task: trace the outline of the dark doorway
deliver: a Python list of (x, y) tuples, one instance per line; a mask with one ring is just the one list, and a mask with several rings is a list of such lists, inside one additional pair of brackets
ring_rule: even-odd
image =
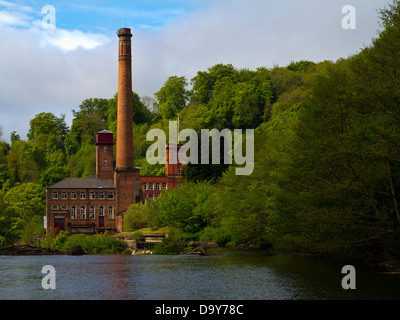
[(63, 218), (55, 218), (54, 221), (54, 228), (59, 229), (64, 229), (65, 219)]
[(105, 217), (101, 216), (99, 218), (99, 228), (103, 228), (104, 226), (104, 218)]

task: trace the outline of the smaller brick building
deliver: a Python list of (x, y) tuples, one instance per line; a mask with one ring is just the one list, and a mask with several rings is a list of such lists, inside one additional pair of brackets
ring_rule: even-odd
[[(180, 180), (184, 169), (184, 165), (178, 161), (174, 164), (169, 162), (169, 152), (171, 144), (166, 144), (166, 151), (165, 176), (140, 176), (140, 185), (142, 190), (144, 194), (144, 202), (154, 199), (158, 196), (165, 190), (172, 189), (180, 186)], [(177, 144), (177, 150), (182, 146)]]

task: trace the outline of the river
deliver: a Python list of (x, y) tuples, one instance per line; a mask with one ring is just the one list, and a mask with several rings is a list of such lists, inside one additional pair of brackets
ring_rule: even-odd
[[(0, 299), (45, 300), (64, 300), (68, 299), (79, 300), (125, 300), (129, 299), (148, 300), (255, 300), (300, 300), (387, 299), (400, 299), (400, 274), (382, 274), (370, 269), (356, 266), (356, 289), (343, 290), (341, 283), (344, 276), (341, 272), (344, 263), (330, 262), (316, 257), (269, 254), (258, 250), (248, 251), (230, 249), (220, 251), (218, 255), (200, 256), (187, 255), (167, 256), (146, 255), (134, 256), (103, 255), (71, 256), (0, 256)], [(55, 281), (56, 289), (43, 289), (42, 280), (45, 275), (41, 272), (44, 265), (54, 266), (56, 274)]]

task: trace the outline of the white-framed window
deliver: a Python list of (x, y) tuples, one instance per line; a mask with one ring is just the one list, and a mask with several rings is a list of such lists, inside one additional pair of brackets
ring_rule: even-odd
[(58, 192), (52, 192), (52, 199), (58, 199)]
[(154, 184), (153, 183), (149, 183), (149, 189), (147, 189), (151, 191), (154, 190)]
[(80, 219), (86, 219), (86, 208), (85, 206), (81, 206), (80, 209)]
[(160, 183), (156, 182), (155, 185), (155, 190), (160, 190)]
[(86, 199), (86, 192), (80, 192), (80, 199)]
[(103, 163), (106, 167), (107, 163), (107, 159), (104, 159), (103, 162)]
[(104, 199), (105, 197), (104, 192), (99, 192), (98, 195), (99, 199)]
[(61, 199), (66, 200), (67, 198), (67, 192), (61, 192)]
[(102, 206), (99, 206), (99, 216), (104, 216), (104, 206), (100, 205)]
[(144, 183), (143, 186), (144, 191), (148, 190), (147, 189), (147, 183)]
[(58, 210), (58, 206), (57, 205), (53, 205), (52, 208), (52, 210)]
[(114, 208), (113, 206), (109, 206), (108, 209), (108, 219), (114, 219)]
[(110, 200), (114, 199), (114, 192), (108, 192), (108, 199)]
[(89, 219), (95, 219), (95, 208), (92, 204), (89, 209)]
[(61, 208), (61, 210), (65, 211), (66, 209), (67, 211), (67, 206), (66, 205), (62, 205)]
[(70, 196), (72, 200), (73, 199), (77, 199), (77, 193), (75, 192), (71, 192)]
[(154, 195), (155, 194), (151, 193), (149, 195), (149, 200), (153, 200), (154, 199)]
[(95, 199), (95, 192), (90, 192), (89, 195), (89, 199)]
[(181, 175), (182, 171), (182, 168), (179, 166), (177, 167), (178, 175)]
[(106, 152), (107, 154), (107, 146), (104, 146), (103, 150), (105, 154)]
[(167, 188), (167, 183), (162, 183), (162, 190), (166, 190)]
[(71, 219), (76, 219), (77, 217), (76, 212), (76, 208), (75, 206), (71, 206)]

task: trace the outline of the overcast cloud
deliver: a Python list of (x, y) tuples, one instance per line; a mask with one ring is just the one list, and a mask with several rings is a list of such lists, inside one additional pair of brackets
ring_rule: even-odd
[[(292, 61), (305, 60), (319, 61), (336, 59), (357, 53), (364, 45), (369, 45), (379, 29), (377, 9), (384, 7), (388, 1), (380, 0), (273, 0), (215, 0), (208, 5), (186, 14), (176, 14), (164, 26), (138, 25), (128, 19), (125, 23), (133, 28), (133, 90), (142, 96), (147, 95), (152, 96), (171, 75), (184, 76), (189, 80), (200, 70), (205, 70), (218, 63), (230, 63), (237, 68), (248, 68), (284, 66)], [(72, 119), (72, 109), (77, 109), (85, 98), (110, 98), (117, 92), (117, 71), (118, 39), (114, 30), (100, 32), (101, 22), (91, 31), (58, 27), (63, 22), (57, 20), (55, 31), (41, 29), (41, 9), (0, 0), (0, 123), (4, 132), (3, 139), (8, 141), (11, 132), (16, 130), (24, 140), (31, 120), (39, 112), (51, 112), (58, 116), (65, 113), (68, 126)], [(342, 7), (349, 4), (356, 8), (357, 30), (343, 30), (340, 22), (344, 16), (341, 12)]]

